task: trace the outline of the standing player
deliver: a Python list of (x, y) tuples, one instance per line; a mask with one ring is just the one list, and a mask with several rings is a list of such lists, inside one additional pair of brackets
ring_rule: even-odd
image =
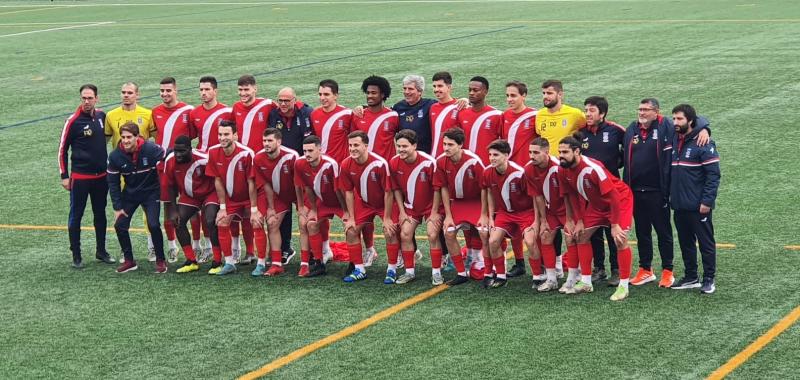
[(435, 160), (428, 154), (418, 150), (417, 135), (413, 130), (405, 129), (397, 133), (395, 137), (395, 143), (397, 155), (389, 161), (389, 187), (393, 193), (393, 200), (397, 202), (399, 210), (399, 225), (401, 252), (405, 266), (405, 273), (396, 280), (399, 285), (415, 280), (415, 250), (414, 237), (417, 226), (425, 219), (427, 220), (427, 232), (430, 249), (432, 266), (432, 282), (434, 286), (443, 284), (443, 279), (441, 274), (442, 252), (442, 246), (439, 237), (441, 230), (442, 217), (440, 192), (433, 190), (432, 182), (435, 169)]
[(216, 260), (208, 274), (226, 275), (236, 271), (235, 260), (232, 251), (232, 240), (230, 225), (233, 220), (239, 221), (243, 224), (250, 224), (250, 214), (257, 211), (254, 182), (250, 177), (253, 155), (253, 151), (237, 141), (238, 137), (235, 122), (227, 120), (223, 120), (218, 127), (218, 134), (219, 144), (211, 148), (208, 153), (209, 159), (206, 169), (206, 174), (215, 178), (215, 188), (220, 204), (220, 208), (216, 218), (218, 237), (222, 252), (225, 258), (225, 265), (221, 266)]
[(548, 140), (551, 149), (550, 154), (557, 155), (559, 150), (558, 146), (563, 138), (571, 135), (586, 125), (586, 117), (580, 109), (564, 104), (563, 99), (564, 95), (562, 82), (557, 80), (547, 80), (542, 85), (543, 108), (538, 111), (536, 119), (536, 133), (540, 136)]
[[(116, 262), (107, 252), (105, 242), (107, 221), (105, 212), (108, 187), (106, 176), (107, 156), (103, 131), (105, 113), (95, 107), (99, 98), (97, 87), (91, 84), (84, 84), (79, 90), (81, 104), (65, 123), (59, 145), (59, 165), (62, 187), (70, 193), (70, 209), (68, 223), (69, 238), (74, 268), (78, 269), (83, 267), (82, 261), (80, 235), (81, 220), (85, 210), (87, 198), (91, 198), (94, 226), (96, 238), (96, 259), (109, 264)], [(67, 168), (68, 162), (67, 154), (71, 148), (71, 175)]]
[[(566, 211), (563, 198), (560, 193), (559, 179), (557, 174), (559, 169), (559, 160), (549, 154), (550, 147), (546, 139), (537, 136), (529, 145), (530, 161), (525, 167), (525, 178), (529, 193), (534, 201), (536, 216), (534, 223), (524, 230), (524, 238), (530, 254), (535, 259), (537, 251), (545, 268), (545, 282), (537, 284), (539, 278), (535, 278), (534, 287), (540, 292), (546, 292), (558, 289), (556, 261), (556, 248), (554, 244), (556, 233), (559, 229), (563, 228), (566, 222)], [(568, 247), (576, 247), (571, 236), (567, 234), (566, 243)], [(538, 265), (535, 260), (532, 260), (532, 265)]]
[(501, 138), (507, 141), (511, 148), (511, 153), (509, 159), (520, 166), (526, 165), (530, 161), (529, 152), (529, 148), (530, 142), (538, 136), (536, 133), (536, 116), (537, 112), (534, 108), (527, 106), (526, 101), (528, 89), (526, 84), (517, 80), (506, 83), (506, 101), (508, 105), (508, 109), (502, 114), (502, 121)]
[(489, 88), (489, 83), (487, 79), (481, 76), (471, 78), (468, 87), (468, 96), (471, 106), (459, 112), (457, 117), (458, 125), (464, 130), (465, 136), (464, 148), (476, 153), (481, 159), (484, 165), (488, 165), (489, 161), (488, 159), (489, 155), (488, 151), (484, 148), (494, 141), (500, 138), (502, 126), (502, 113), (493, 107), (486, 104), (485, 99), (488, 94)]
[(210, 235), (214, 261), (221, 262), (221, 254), (215, 222), (216, 216), (219, 209), (219, 204), (213, 178), (206, 175), (206, 167), (208, 163), (208, 154), (191, 149), (191, 139), (185, 135), (181, 135), (174, 141), (173, 152), (168, 155), (164, 164), (164, 174), (170, 202), (166, 204), (166, 219), (171, 220), (175, 226), (177, 238), (183, 250), (186, 260), (182, 266), (175, 271), (179, 273), (186, 273), (199, 270), (195, 247), (190, 242), (190, 237), (186, 222), (194, 219), (201, 210), (204, 224)]
[(368, 151), (369, 137), (364, 131), (354, 131), (349, 134), (348, 141), (350, 156), (342, 162), (338, 183), (345, 196), (347, 211), (351, 217), (345, 220), (345, 233), (351, 262), (355, 268), (343, 281), (350, 283), (367, 278), (360, 239), (361, 233), (365, 226), (373, 223), (375, 217), (383, 217), (388, 262), (387, 273), (384, 280), (384, 284), (393, 284), (396, 280), (396, 267), (400, 248), (398, 238), (396, 221), (392, 214), (391, 203), (392, 192), (386, 187), (388, 174), (388, 164), (383, 158), (376, 154)]
[[(160, 81), (160, 95), (162, 103), (152, 109), (153, 120), (156, 127), (155, 140), (167, 153), (172, 149), (175, 139), (179, 136), (195, 137), (195, 133), (189, 121), (189, 113), (194, 107), (178, 101), (178, 91), (175, 78), (167, 77)], [(161, 202), (165, 203), (164, 212), (164, 229), (166, 233), (169, 248), (167, 256), (169, 262), (177, 262), (176, 231), (171, 219), (167, 217), (167, 210), (166, 205), (171, 199), (166, 181), (167, 177), (164, 171), (163, 163), (158, 166), (159, 171), (161, 194)]]
[(361, 112), (362, 116), (352, 116), (352, 129), (363, 131), (369, 136), (369, 151), (377, 154), (388, 161), (395, 155), (394, 142), (393, 138), (399, 129), (398, 125), (399, 121), (397, 112), (393, 111), (383, 104), (391, 93), (391, 86), (385, 78), (377, 76), (370, 76), (363, 81), (361, 88), (366, 95), (367, 107)]
[(322, 153), (334, 158), (338, 162), (342, 162), (349, 156), (347, 147), (348, 141), (347, 137), (351, 130), (351, 120), (352, 114), (350, 110), (338, 104), (338, 83), (330, 78), (319, 82), (319, 95), (320, 107), (316, 108), (311, 114), (312, 123), (315, 135), (319, 136), (321, 140)]
[[(282, 146), (282, 136), (280, 130), (273, 128), (269, 128), (264, 131), (262, 140), (264, 148), (256, 154), (254, 158), (251, 177), (255, 178), (258, 194), (258, 212), (251, 216), (251, 220), (254, 225), (259, 256), (257, 267), (252, 271), (253, 276), (265, 275), (270, 276), (278, 276), (284, 272), (281, 251), (281, 243), (282, 239), (280, 227), (286, 214), (291, 208), (293, 203), (297, 203), (297, 193), (294, 184), (294, 170), (295, 162), (298, 156), (295, 151)], [(301, 247), (307, 247), (300, 252), (303, 259), (301, 263), (300, 276), (304, 277), (309, 273), (308, 262), (309, 257), (307, 236), (301, 232)], [(265, 274), (266, 240), (260, 218), (263, 214), (269, 234), (269, 248), (272, 265)]]
[[(513, 240), (523, 241), (523, 228), (531, 225), (534, 220), (534, 212), (532, 198), (528, 195), (524, 175), (524, 169), (509, 159), (511, 148), (506, 140), (496, 140), (488, 145), (490, 166), (485, 169), (481, 177), (483, 218), (488, 221), (489, 233), (489, 257), (485, 257), (485, 266), (484, 287), (490, 287), (495, 288), (505, 286), (507, 282), (505, 264), (505, 254), (502, 244), (507, 236)], [(497, 278), (492, 278), (492, 265)]]
[(432, 145), (431, 152), (432, 157), (438, 157), (443, 151), (442, 145), (443, 133), (453, 127), (457, 125), (458, 106), (456, 100), (452, 98), (451, 94), (452, 90), (452, 76), (447, 72), (437, 72), (432, 79), (433, 92), (438, 102), (430, 106), (431, 138)]
[[(615, 177), (620, 178), (619, 169), (623, 164), (622, 146), (625, 129), (616, 123), (606, 120), (608, 109), (608, 102), (604, 97), (592, 96), (584, 100), (584, 109), (586, 117), (586, 126), (580, 130), (583, 138), (581, 148), (582, 154), (598, 161)], [(617, 267), (617, 254), (616, 245), (608, 227), (601, 227), (592, 237), (591, 241), (594, 257), (593, 282), (598, 282), (606, 279), (604, 246), (607, 239), (611, 274), (608, 282), (608, 286), (619, 286), (619, 271)]]
[(194, 108), (190, 113), (190, 120), (198, 138), (197, 149), (203, 152), (207, 152), (209, 148), (218, 144), (218, 129), (219, 125), (222, 120), (230, 120), (232, 109), (217, 101), (217, 80), (212, 76), (203, 76), (199, 82), (199, 91), (202, 104)]
[[(453, 127), (444, 132), (443, 145), (444, 153), (437, 158), (433, 185), (435, 190), (440, 191), (445, 212), (445, 216), (442, 227), (444, 231), (447, 248), (457, 272), (457, 277), (448, 283), (452, 285), (458, 285), (468, 282), (467, 272), (457, 239), (458, 230), (477, 230), (486, 226), (486, 220), (482, 217), (481, 208), (481, 193), (480, 182), (484, 167), (480, 158), (472, 152), (463, 148), (465, 138), (464, 131), (459, 128)], [(480, 232), (481, 248), (484, 252), (488, 252), (486, 232)]]
[(299, 224), (301, 231), (306, 228), (309, 238), (309, 244), (315, 263), (309, 269), (308, 277), (325, 274), (325, 268), (323, 256), (323, 239), (320, 230), (325, 227), (329, 228), (329, 219), (338, 214), (343, 220), (349, 219), (349, 214), (342, 214), (346, 207), (344, 196), (336, 183), (339, 172), (339, 165), (334, 159), (321, 153), (321, 142), (318, 136), (309, 136), (304, 140), (303, 149), (304, 156), (295, 161), (295, 184), (302, 192), (303, 207), (299, 213)]
[[(591, 276), (593, 254), (590, 242), (595, 231), (602, 226), (610, 225), (613, 238), (617, 244), (620, 275), (620, 283), (615, 292), (611, 297), (611, 301), (619, 301), (628, 297), (628, 288), (631, 266), (631, 250), (628, 244), (627, 234), (631, 226), (633, 209), (633, 197), (627, 185), (619, 179), (613, 176), (598, 162), (581, 154), (579, 138), (570, 136), (563, 139), (559, 145), (559, 156), (561, 168), (558, 173), (561, 192), (565, 199), (567, 219), (565, 227), (565, 233), (572, 236), (577, 244), (576, 250), (570, 251), (568, 279), (562, 288), (565, 293), (574, 294), (593, 291)], [(580, 281), (576, 282), (578, 274), (578, 263), (580, 263)]]
[[(232, 107), (231, 115), (236, 124), (239, 137), (239, 142), (248, 147), (254, 152), (258, 152), (263, 149), (262, 140), (263, 133), (267, 126), (268, 113), (275, 107), (271, 100), (257, 97), (258, 89), (254, 75), (243, 75), (238, 80), (237, 87), (239, 99)], [(244, 265), (249, 265), (256, 261), (253, 249), (254, 231), (244, 226), (242, 230), (247, 250), (245, 257), (240, 261)], [(233, 243), (235, 252), (239, 250), (239, 243), (237, 238)], [(234, 227), (234, 236), (238, 235), (238, 228)], [(233, 255), (238, 259), (239, 255), (237, 252)]]
[[(116, 269), (117, 273), (123, 273), (139, 269), (133, 257), (132, 247), (129, 234), (130, 221), (136, 209), (140, 207), (144, 210), (148, 229), (153, 239), (156, 261), (156, 273), (167, 273), (167, 266), (164, 255), (162, 235), (159, 220), (160, 209), (159, 200), (160, 195), (159, 180), (156, 166), (158, 162), (164, 159), (165, 152), (161, 147), (140, 137), (138, 127), (134, 122), (124, 123), (120, 128), (120, 146), (109, 155), (107, 173), (110, 194), (115, 214), (115, 230), (125, 259), (121, 266)], [(121, 187), (121, 179), (125, 180), (125, 187)]]

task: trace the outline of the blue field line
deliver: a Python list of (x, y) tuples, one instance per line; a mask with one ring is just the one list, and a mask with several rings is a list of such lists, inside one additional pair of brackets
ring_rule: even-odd
[[(382, 49), (356, 54), (338, 57), (296, 65), (264, 72), (252, 74), (259, 77), (293, 70), (317, 65), (327, 63), (383, 53), (400, 50), (441, 43), (451, 41), (465, 39), (483, 35), (504, 32), (524, 28), (526, 26), (513, 26), (509, 27), (447, 38), (431, 41)], [(0, 125), (0, 130), (2, 130), (32, 124), (43, 121), (58, 119), (63, 119), (71, 115), (73, 112), (46, 116), (35, 119), (23, 121), (7, 125)], [(98, 108), (107, 108), (119, 105), (121, 102), (115, 102), (99, 105)], [(220, 80), (218, 83), (223, 83), (236, 82), (238, 78)], [(158, 94), (140, 97), (140, 99), (150, 99), (159, 97)]]

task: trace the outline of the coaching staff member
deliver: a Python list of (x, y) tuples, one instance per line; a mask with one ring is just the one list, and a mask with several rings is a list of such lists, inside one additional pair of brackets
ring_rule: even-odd
[[(68, 223), (68, 231), (74, 268), (82, 268), (80, 233), (81, 222), (86, 206), (87, 198), (91, 198), (94, 226), (96, 238), (96, 259), (109, 264), (116, 262), (106, 251), (105, 241), (107, 221), (105, 211), (107, 200), (108, 185), (106, 180), (107, 154), (105, 145), (104, 128), (105, 113), (95, 108), (98, 98), (98, 88), (92, 84), (85, 84), (79, 88), (81, 104), (64, 124), (59, 147), (59, 167), (62, 185), (70, 194), (70, 207)], [(67, 155), (71, 148), (71, 175), (67, 168), (68, 160)]]
[[(120, 145), (110, 153), (108, 161), (107, 176), (112, 203), (115, 215), (115, 229), (125, 260), (123, 264), (116, 269), (118, 273), (130, 272), (139, 268), (133, 258), (132, 247), (129, 232), (131, 218), (136, 209), (141, 206), (146, 215), (147, 227), (151, 235), (154, 244), (156, 259), (156, 273), (166, 273), (167, 269), (164, 255), (162, 234), (159, 221), (160, 211), (160, 183), (156, 164), (165, 158), (165, 151), (158, 145), (139, 136), (139, 128), (135, 123), (127, 122), (120, 127)], [(126, 186), (121, 190), (121, 176), (124, 180)]]
[[(687, 104), (682, 104), (673, 108), (672, 112), (675, 134), (671, 159), (670, 186), (670, 202), (674, 211), (674, 219), (685, 269), (684, 277), (673, 285), (672, 289), (686, 289), (700, 287), (701, 293), (710, 294), (715, 291), (716, 247), (712, 217), (712, 211), (714, 207), (720, 181), (720, 158), (713, 139), (701, 147), (698, 142), (700, 133), (710, 125), (705, 118), (698, 117), (693, 107)], [(700, 284), (697, 272), (697, 253), (696, 242), (699, 246), (703, 265), (703, 278)]]

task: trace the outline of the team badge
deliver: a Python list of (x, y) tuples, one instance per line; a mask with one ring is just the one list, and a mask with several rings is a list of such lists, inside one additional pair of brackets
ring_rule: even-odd
[(468, 169), (470, 170), (467, 170), (467, 174), (470, 179), (474, 179), (475, 177), (474, 173), (472, 169)]
[(688, 148), (685, 155), (685, 158), (690, 158), (691, 150), (691, 148)]
[[(424, 114), (423, 116), (423, 110), (420, 109), (417, 114), (418, 119), (419, 118), (423, 118)], [(413, 117), (412, 115), (412, 119), (413, 121)]]
[(323, 175), (322, 178), (322, 182), (325, 184), (329, 184), (330, 182), (330, 181), (327, 175)]
[(148, 158), (146, 157), (142, 157), (143, 166), (148, 166)]
[(420, 172), (419, 178), (420, 182), (427, 182), (427, 174), (424, 172)]
[(377, 182), (377, 176), (375, 171), (371, 171), (373, 172), (370, 172), (370, 180), (374, 182)]
[(383, 127), (384, 131), (388, 132), (389, 130), (389, 123), (390, 122), (386, 121), (383, 123)]
[(265, 121), (264, 120), (263, 112), (258, 112), (259, 121), (261, 122)]
[(591, 189), (592, 187), (590, 181), (588, 179), (584, 179), (583, 184), (584, 189)]
[(608, 143), (609, 141), (609, 136), (608, 132), (603, 132), (603, 140), (601, 140), (605, 143)]
[(244, 171), (243, 164), (241, 161), (239, 162), (237, 162), (237, 169), (240, 171)]
[(652, 138), (654, 139), (658, 139), (658, 131), (659, 130), (655, 129), (654, 128)]
[(487, 129), (491, 129), (491, 120), (487, 120), (484, 128)]
[(566, 127), (567, 125), (567, 121), (566, 119), (562, 119), (562, 127)]
[(524, 128), (526, 129), (530, 129), (530, 119), (527, 119), (524, 124)]
[(517, 183), (515, 182), (511, 182), (509, 186), (509, 191), (514, 193), (517, 192)]
[(184, 113), (182, 116), (183, 123), (188, 123), (188, 113)]
[(338, 120), (338, 124), (340, 130), (341, 129), (343, 128), (343, 120), (339, 119), (341, 120)]
[(138, 120), (138, 125), (140, 125), (140, 126), (144, 124), (143, 119), (140, 115), (137, 120)]
[(289, 169), (288, 165), (284, 164), (283, 167), (283, 172), (284, 174), (288, 174), (289, 173)]

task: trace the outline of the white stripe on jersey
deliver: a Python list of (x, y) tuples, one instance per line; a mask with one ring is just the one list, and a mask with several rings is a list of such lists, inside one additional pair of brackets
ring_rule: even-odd
[(242, 144), (248, 145), (249, 140), (251, 132), (253, 121), (258, 111), (267, 106), (272, 104), (272, 100), (268, 99), (258, 99), (259, 103), (252, 108), (247, 114), (243, 123), (242, 132)]
[(536, 116), (538, 111), (534, 110), (533, 111), (529, 111), (518, 117), (509, 129), (509, 132), (507, 138), (508, 142), (511, 147), (511, 151), (510, 156), (514, 154), (514, 150), (517, 131), (519, 127), (524, 121)]
[(280, 145), (279, 149), (286, 153), (278, 162), (274, 168), (271, 174), (272, 185), (274, 193), (280, 194), (281, 192), (280, 173), (280, 169), (284, 162), (291, 159), (295, 159), (299, 157), (295, 151)]
[(514, 211), (511, 204), (510, 193), (510, 185), (513, 180), (519, 178), (524, 174), (524, 170), (517, 164), (512, 161), (508, 161), (510, 168), (514, 168), (516, 171), (508, 176), (504, 181), (501, 188), (501, 197), (503, 200), (507, 210), (510, 212)]
[(442, 133), (441, 128), (448, 115), (452, 111), (458, 106), (454, 103), (445, 107), (442, 111), (437, 117), (434, 123), (433, 133), (432, 150), (432, 156), (436, 157), (438, 149), (440, 149), (439, 142), (440, 134)]
[[(253, 155), (253, 151), (247, 147), (242, 144), (237, 142), (236, 145), (242, 147), (244, 150), (236, 154), (230, 162), (227, 169), (226, 178), (226, 183), (225, 183), (228, 196), (232, 196), (233, 192), (234, 181), (234, 176), (236, 164), (243, 158), (249, 155), (252, 161)], [(245, 173), (246, 176), (250, 173)]]
[(212, 114), (207, 118), (203, 126), (202, 132), (203, 140), (202, 145), (198, 148), (204, 152), (209, 150), (208, 143), (210, 136), (211, 129), (213, 125), (215, 120), (225, 112), (232, 112), (232, 108), (228, 107), (223, 107)]
[(462, 154), (468, 155), (471, 159), (467, 160), (459, 169), (455, 177), (455, 190), (456, 198), (463, 198), (464, 194), (463, 183), (466, 170), (470, 167), (474, 165), (478, 166), (481, 170), (477, 171), (482, 174), (484, 167), (480, 158), (476, 154), (471, 151), (466, 149), (462, 149)]
[(322, 136), (319, 136), (321, 140), (321, 151), (326, 154), (329, 140), (330, 140), (330, 132), (333, 125), (338, 119), (346, 115), (351, 115), (351, 109), (343, 109), (330, 117), (323, 126), (322, 131)]
[(361, 198), (364, 203), (368, 203), (368, 187), (369, 173), (373, 168), (383, 166), (385, 172), (387, 176), (389, 175), (388, 168), (388, 163), (381, 157), (375, 153), (370, 152), (367, 153), (377, 159), (369, 164), (367, 166), (362, 173), (359, 180), (360, 184), (360, 192)]
[(369, 144), (368, 150), (373, 153), (374, 149), (374, 145), (376, 140), (376, 136), (381, 124), (387, 119), (392, 116), (397, 117), (398, 115), (396, 111), (392, 111), (381, 115), (373, 121), (368, 130)]
[(420, 173), (424, 168), (432, 166), (435, 168), (435, 162), (432, 157), (427, 154), (423, 152), (417, 152), (423, 159), (417, 166), (413, 168), (409, 176), (408, 180), (406, 184), (406, 200), (404, 203), (405, 207), (411, 209), (413, 208), (416, 190), (416, 185), (417, 179)]
[(322, 175), (325, 170), (329, 167), (333, 167), (334, 177), (334, 182), (338, 176), (339, 172), (338, 164), (335, 160), (330, 157), (325, 155), (321, 155), (320, 158), (322, 166), (315, 176), (314, 181), (313, 189), (318, 199), (322, 199), (321, 188)]
[(174, 131), (174, 127), (177, 120), (183, 112), (188, 112), (194, 109), (194, 107), (190, 105), (186, 105), (178, 109), (173, 112), (170, 116), (165, 124), (164, 131), (162, 138), (161, 137), (162, 142), (161, 147), (166, 150), (171, 140), (172, 134)]
[(500, 111), (495, 109), (490, 110), (480, 115), (474, 122), (470, 130), (470, 146), (466, 148), (472, 151), (477, 151), (477, 139), (481, 126), (486, 119), (493, 116), (499, 116), (503, 114)]
[(194, 197), (193, 192), (193, 174), (197, 167), (203, 165), (207, 165), (208, 160), (207, 156), (203, 155), (201, 159), (193, 161), (192, 165), (188, 168), (185, 174), (184, 181), (184, 185), (186, 194), (190, 197)]

